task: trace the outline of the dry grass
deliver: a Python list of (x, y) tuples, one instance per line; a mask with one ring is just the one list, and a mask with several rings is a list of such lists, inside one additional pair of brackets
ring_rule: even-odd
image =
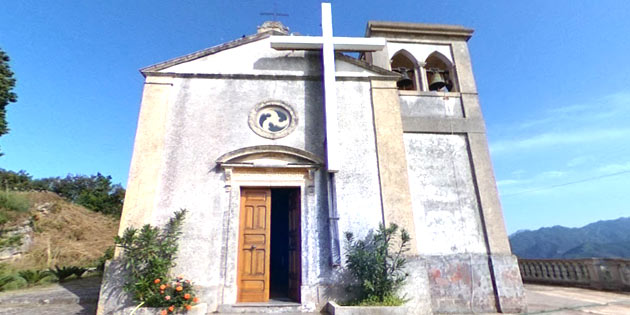
[[(54, 193), (46, 192), (28, 192), (27, 194), (33, 205), (30, 213), (38, 217), (34, 222), (35, 229), (34, 241), (30, 251), (19, 260), (10, 264), (17, 269), (45, 269), (56, 266), (85, 266), (93, 264), (105, 251), (110, 246), (114, 245), (113, 239), (117, 232), (119, 223), (117, 219), (88, 210), (81, 206), (66, 201)], [(42, 214), (35, 210), (37, 206), (47, 202), (52, 204), (49, 214)]]

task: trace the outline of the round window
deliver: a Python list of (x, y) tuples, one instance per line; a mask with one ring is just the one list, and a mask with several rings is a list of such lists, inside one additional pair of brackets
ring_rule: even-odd
[(268, 101), (259, 104), (250, 112), (249, 119), (249, 125), (252, 130), (259, 135), (266, 138), (275, 139), (283, 137), (291, 133), (297, 124), (297, 118), (293, 109), (285, 103), (280, 101)]

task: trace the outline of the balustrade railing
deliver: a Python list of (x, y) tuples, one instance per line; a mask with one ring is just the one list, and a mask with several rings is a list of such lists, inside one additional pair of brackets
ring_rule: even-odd
[(529, 283), (542, 283), (569, 286), (589, 287), (594, 289), (619, 290), (630, 291), (630, 260), (620, 259), (519, 259), (518, 262), (521, 275), (524, 282)]

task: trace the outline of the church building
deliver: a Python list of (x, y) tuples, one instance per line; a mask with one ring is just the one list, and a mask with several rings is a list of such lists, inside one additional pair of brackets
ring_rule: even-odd
[[(347, 300), (346, 246), (343, 235), (350, 231), (359, 239), (376, 230), (380, 224), (395, 223), (409, 232), (411, 239), (407, 260), (408, 279), (402, 291), (409, 300), (405, 305), (408, 314), (521, 312), (525, 310), (524, 294), (516, 257), (511, 254), (490, 158), (484, 124), (467, 44), (474, 31), (460, 26), (369, 21), (364, 38), (333, 37), (329, 4), (322, 4), (322, 36), (297, 36), (279, 22), (265, 22), (254, 34), (141, 69), (145, 81), (120, 230), (147, 224), (163, 226), (176, 210), (187, 209), (174, 272), (192, 280), (201, 301), (207, 305), (207, 312), (320, 312), (329, 301)], [(133, 306), (122, 289), (123, 277), (111, 263), (105, 272), (98, 314), (122, 314), (123, 307)]]

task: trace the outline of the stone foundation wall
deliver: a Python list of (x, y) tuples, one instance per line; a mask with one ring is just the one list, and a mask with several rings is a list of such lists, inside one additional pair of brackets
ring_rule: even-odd
[(456, 254), (452, 255), (428, 256), (426, 260), (433, 312), (439, 313), (468, 313), (495, 312), (499, 311), (511, 313), (519, 313), (525, 311), (524, 296), (521, 279), (516, 266), (516, 257), (509, 255), (497, 255), (491, 256), (480, 254)]

